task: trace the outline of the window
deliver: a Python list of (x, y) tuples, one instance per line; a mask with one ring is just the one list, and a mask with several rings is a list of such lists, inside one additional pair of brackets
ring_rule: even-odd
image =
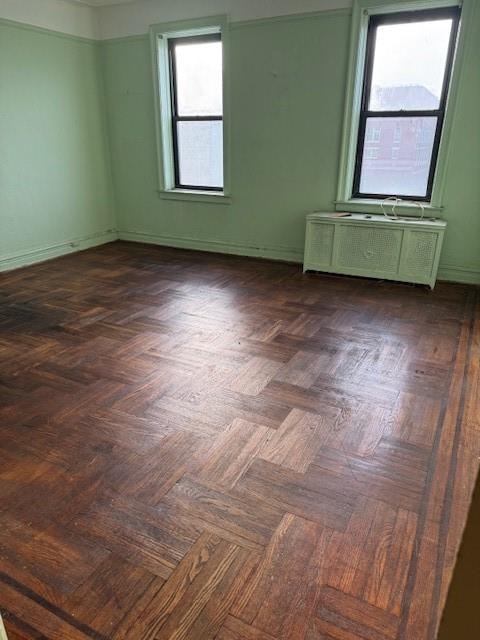
[(380, 127), (371, 127), (366, 133), (366, 142), (377, 142), (377, 144), (380, 140)]
[(223, 191), (224, 182), (223, 171), (223, 100), (222, 71), (222, 44), (220, 32), (204, 35), (185, 37), (172, 37), (168, 39), (168, 48), (170, 79), (171, 125), (174, 177), (174, 187), (179, 189), (209, 191)]
[(155, 90), (154, 94), (158, 177), (158, 194), (161, 199), (221, 204), (227, 205), (231, 204), (230, 179), (229, 75), (228, 71), (229, 31), (227, 17), (219, 15), (205, 18), (169, 22), (151, 25), (150, 31)]
[[(364, 77), (352, 195), (356, 198), (382, 198), (393, 195), (405, 199), (430, 201), (444, 116), (460, 12), (458, 6), (439, 9), (373, 15), (369, 18)], [(379, 146), (375, 156), (370, 145), (373, 141)]]

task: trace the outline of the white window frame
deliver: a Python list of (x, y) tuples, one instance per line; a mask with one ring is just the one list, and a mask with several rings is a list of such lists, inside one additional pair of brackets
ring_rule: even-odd
[[(228, 74), (228, 24), (226, 16), (215, 16), (203, 19), (157, 24), (150, 26), (155, 96), (155, 113), (158, 168), (158, 190), (160, 197), (168, 199), (220, 203), (224, 204), (230, 202), (230, 145), (229, 124), (230, 120)], [(173, 145), (171, 101), (170, 71), (168, 39), (212, 34), (220, 32), (222, 43), (223, 67), (223, 157), (224, 183), (222, 191), (183, 189), (175, 187), (175, 179)]]
[[(446, 7), (458, 6), (462, 8), (445, 115), (438, 155), (435, 177), (430, 202), (425, 204), (425, 209), (430, 209), (435, 214), (442, 209), (442, 203), (448, 152), (448, 146), (462, 66), (461, 62), (464, 54), (465, 44), (465, 33), (473, 11), (473, 0), (397, 0), (387, 4), (384, 0), (354, 0), (351, 28), (351, 42), (347, 82), (343, 133), (336, 204), (336, 209), (373, 213), (381, 213), (381, 200), (353, 198), (352, 194), (364, 74), (364, 67), (369, 19), (370, 15)], [(399, 212), (418, 214), (418, 207), (414, 204), (404, 203), (398, 208)]]

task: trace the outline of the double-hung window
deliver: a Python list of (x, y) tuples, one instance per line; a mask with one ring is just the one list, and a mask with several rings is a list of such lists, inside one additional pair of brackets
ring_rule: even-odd
[(156, 91), (156, 116), (158, 151), (159, 191), (161, 198), (229, 203), (228, 128), (226, 122), (228, 115), (228, 92), (226, 86), (226, 52), (228, 48), (228, 26), (225, 16), (215, 16), (208, 18), (152, 25), (151, 31)]
[(413, 200), (430, 201), (444, 119), (459, 20), (460, 9), (456, 7), (370, 15), (368, 27), (364, 74), (352, 193), (352, 197), (377, 199), (392, 196)]
[(223, 109), (222, 86), (222, 45), (220, 33), (188, 37), (170, 38), (168, 44), (170, 71), (171, 124), (175, 187), (185, 189), (223, 191)]

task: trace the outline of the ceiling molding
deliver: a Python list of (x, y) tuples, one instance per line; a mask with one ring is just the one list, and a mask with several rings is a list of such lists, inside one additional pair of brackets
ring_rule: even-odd
[(132, 3), (136, 2), (138, 0), (66, 0), (64, 1), (78, 3), (90, 6), (91, 7), (97, 7), (113, 5), (119, 4)]
[(137, 0), (132, 2), (100, 7), (96, 10), (99, 17), (99, 34), (101, 39), (107, 39), (145, 34), (148, 30), (150, 25), (165, 22), (200, 18), (215, 15), (227, 15), (232, 22), (239, 22), (314, 12), (348, 8), (352, 7), (352, 0), (180, 0)]
[(80, 2), (71, 2), (64, 0), (0, 0), (0, 18), (47, 29), (70, 35), (92, 39), (97, 39), (99, 35), (97, 27), (98, 23), (98, 17), (95, 9)]
[(95, 39), (108, 39), (146, 34), (151, 24), (220, 15), (227, 15), (232, 22), (240, 22), (348, 8), (352, 7), (352, 0), (20, 0), (0, 0), (0, 18), (44, 28), (71, 35)]

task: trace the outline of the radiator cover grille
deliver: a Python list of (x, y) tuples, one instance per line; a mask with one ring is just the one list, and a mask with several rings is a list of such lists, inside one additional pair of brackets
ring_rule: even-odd
[(335, 230), (335, 225), (326, 223), (322, 225), (313, 225), (309, 239), (310, 244), (309, 248), (311, 255), (315, 257), (315, 263), (319, 266), (329, 266), (332, 262), (333, 242)]
[(438, 239), (436, 234), (422, 231), (405, 231), (411, 238), (406, 242), (404, 272), (414, 275), (419, 274), (425, 277), (430, 277), (432, 272), (432, 265), (434, 262), (437, 241)]
[(334, 218), (332, 214), (315, 213), (307, 216), (306, 236), (304, 262), (304, 271), (314, 270), (427, 284), (434, 287), (446, 223), (442, 221), (424, 220), (420, 221), (404, 220), (389, 220), (382, 216), (359, 214), (352, 214), (347, 218)]
[(403, 234), (402, 229), (388, 229), (351, 225), (340, 225), (338, 231), (339, 235), (338, 244), (338, 264), (343, 267), (361, 269), (376, 270), (382, 272), (397, 273)]

